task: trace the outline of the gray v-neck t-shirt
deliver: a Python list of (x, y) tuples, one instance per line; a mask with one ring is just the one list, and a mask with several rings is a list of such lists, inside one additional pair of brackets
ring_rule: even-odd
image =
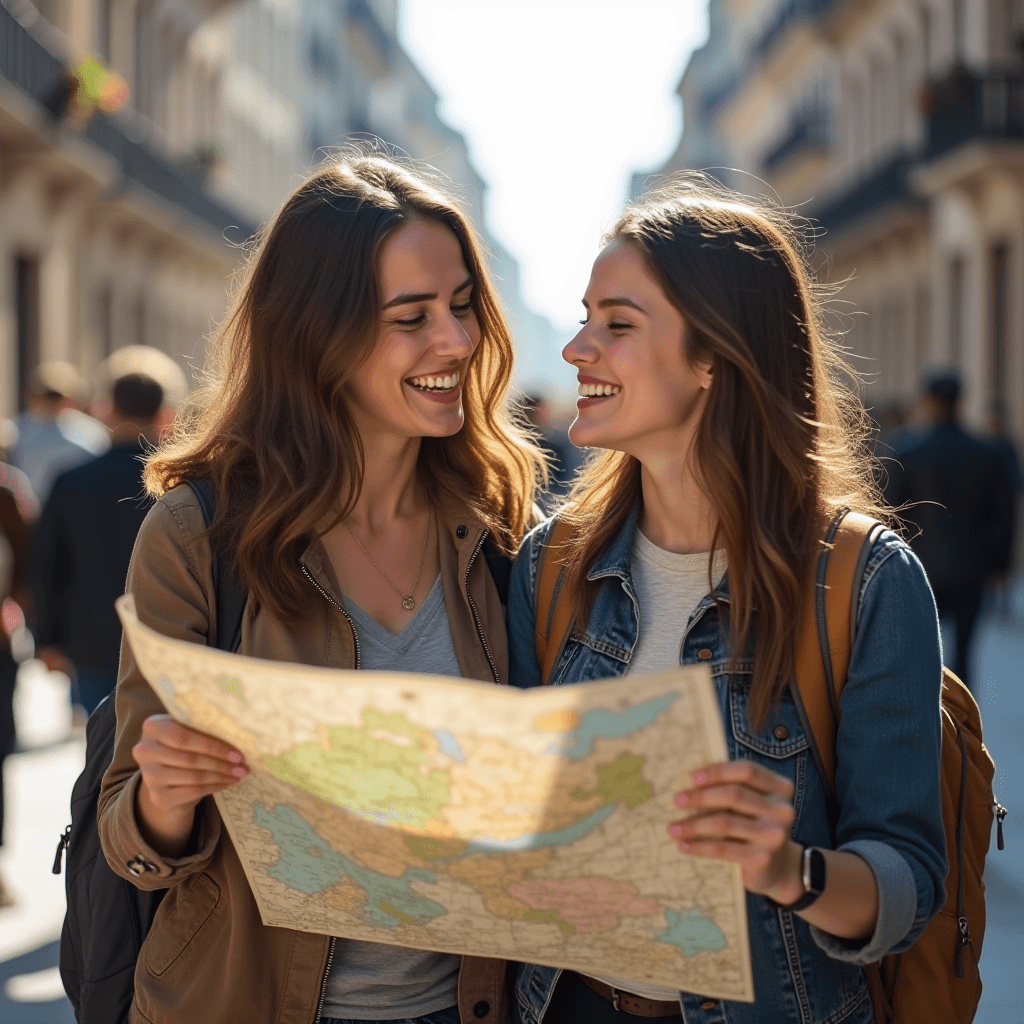
[[(458, 955), (418, 950), (385, 944), (345, 939), (338, 942), (326, 984), (322, 1016), (373, 1021), (414, 1018), (456, 1005), (458, 975), (462, 959)], [(353, 622), (360, 641), (360, 661), (362, 669), (421, 673), (461, 677), (446, 611), (443, 585), (440, 575), (413, 619), (401, 633), (393, 635), (348, 598), (344, 605)]]

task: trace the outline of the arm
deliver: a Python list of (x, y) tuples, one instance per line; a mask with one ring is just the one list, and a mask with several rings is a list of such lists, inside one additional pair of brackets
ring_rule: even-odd
[(535, 575), (540, 538), (546, 534), (545, 523), (524, 537), (512, 569), (510, 581), (508, 603), (508, 625), (510, 668), (510, 680), (513, 685), (525, 688), (541, 685), (543, 681), (536, 655), (535, 636), (535, 610), (534, 597)]
[[(163, 888), (207, 867), (221, 835), (221, 820), (207, 794), (226, 787), (212, 781), (212, 775), (222, 776), (225, 784), (237, 782), (232, 771), (241, 764), (230, 759), (231, 748), (168, 720), (160, 700), (143, 677), (127, 643), (123, 640), (116, 697), (117, 727), (113, 760), (103, 779), (96, 816), (105, 857), (113, 870), (142, 888)], [(127, 590), (134, 595), (140, 620), (169, 637), (206, 644), (213, 589), (210, 551), (199, 506), (171, 495), (156, 503), (140, 529), (128, 574)], [(154, 868), (136, 878), (127, 869), (127, 863), (138, 857)]]
[(58, 477), (34, 532), (29, 562), (29, 579), (33, 606), (30, 618), (31, 629), (40, 652), (49, 648), (59, 648), (64, 638), (65, 600), (69, 585), (72, 567), (66, 539), (66, 524), (63, 510), (66, 494), (62, 479)]
[[(833, 957), (865, 963), (909, 947), (941, 906), (946, 865), (939, 783), (941, 665), (936, 610), (922, 567), (910, 550), (889, 533), (878, 542), (866, 569), (859, 624), (842, 699), (842, 714), (837, 743), (837, 789), (841, 810), (837, 828), (837, 850), (826, 852), (828, 879), (825, 893), (800, 915), (811, 924), (815, 941)], [(747, 761), (710, 766), (694, 778), (694, 786), (677, 795), (677, 804), (697, 814), (669, 828), (687, 854), (731, 859), (741, 865), (746, 888), (786, 904), (800, 897), (800, 846), (788, 838), (793, 819), (791, 783)]]

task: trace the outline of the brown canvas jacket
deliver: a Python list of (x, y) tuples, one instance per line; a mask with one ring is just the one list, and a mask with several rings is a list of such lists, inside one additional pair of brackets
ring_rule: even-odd
[[(143, 890), (169, 887), (137, 962), (131, 1024), (198, 1024), (245, 1021), (249, 1024), (315, 1024), (332, 941), (326, 936), (264, 926), (240, 861), (211, 797), (199, 804), (191, 854), (177, 858), (163, 858), (142, 838), (134, 810), (140, 775), (131, 753), (146, 718), (165, 710), (141, 674), (127, 645), (123, 643), (116, 696), (117, 730), (114, 757), (104, 778), (98, 805), (98, 826), (104, 852), (113, 870)], [(200, 507), (190, 487), (180, 485), (154, 504), (139, 533), (127, 581), (141, 621), (169, 637), (205, 644), (216, 622), (211, 552)], [(469, 513), (464, 516), (439, 515), (441, 575), (455, 650), (464, 678), (508, 682), (507, 642), (500, 600), (480, 548), (486, 532)], [(358, 642), (350, 622), (324, 595), (342, 602), (336, 578), (320, 540), (314, 540), (300, 558), (313, 578), (309, 611), (296, 626), (287, 626), (249, 601), (243, 620), (239, 653), (255, 657), (342, 669), (356, 669)], [(505, 961), (465, 956), (459, 978), (458, 999), (462, 1022), (505, 1024)]]

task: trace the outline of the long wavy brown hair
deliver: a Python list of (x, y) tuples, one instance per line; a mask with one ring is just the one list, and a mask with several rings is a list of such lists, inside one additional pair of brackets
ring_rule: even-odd
[[(811, 563), (828, 520), (842, 505), (883, 518), (868, 444), (870, 423), (855, 391), (856, 378), (826, 321), (835, 289), (819, 285), (809, 263), (810, 250), (799, 220), (784, 210), (728, 190), (707, 176), (688, 174), (661, 185), (628, 208), (604, 241), (622, 240), (636, 249), (686, 323), (682, 350), (689, 362), (710, 361), (713, 381), (693, 445), (693, 467), (716, 515), (714, 549), (724, 549), (728, 562), (730, 602), (718, 610), (729, 627), (734, 668), (755, 635), (749, 712), (753, 723), (760, 726), (793, 673), (798, 632)], [(587, 583), (586, 572), (642, 497), (640, 463), (631, 455), (607, 450), (590, 457), (561, 514), (576, 526), (569, 550), (566, 585), (576, 607), (577, 621), (585, 623), (598, 583)]]
[(213, 341), (208, 383), (189, 413), (179, 417), (176, 432), (148, 461), (144, 480), (154, 496), (190, 479), (210, 478), (218, 497), (210, 535), (216, 545), (233, 553), (238, 575), (259, 602), (286, 622), (296, 620), (310, 595), (297, 566), (296, 549), (328, 517), (336, 519), (350, 512), (362, 488), (364, 449), (343, 397), (345, 385), (374, 348), (381, 318), (377, 260), (384, 239), (412, 218), (428, 218), (447, 226), (458, 239), (465, 263), (475, 283), (472, 300), (482, 337), (469, 363), (463, 386), (464, 426), (455, 436), (422, 439), (418, 471), (429, 500), (438, 507), (470, 506), (506, 551), (513, 551), (531, 515), (536, 481), (544, 475), (543, 457), (532, 439), (510, 416), (508, 398), (513, 358), (512, 344), (477, 241), (461, 207), (438, 177), (378, 154), (353, 152), (326, 161), (290, 195), (257, 241), (237, 281), (233, 302)]

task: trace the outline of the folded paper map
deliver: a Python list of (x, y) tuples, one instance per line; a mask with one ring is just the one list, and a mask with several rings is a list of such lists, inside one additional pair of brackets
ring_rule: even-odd
[(657, 983), (716, 998), (753, 1001), (744, 892), (736, 865), (683, 856), (665, 830), (680, 814), (672, 802), (695, 768), (728, 756), (710, 672), (704, 665), (579, 685), (528, 690), (424, 675), (322, 669), (239, 656), (164, 637), (138, 622), (131, 596), (117, 604), (126, 635), (141, 670), (174, 719), (237, 746), (253, 771), (244, 781), (214, 797), (267, 925), (425, 949), (517, 960)]

